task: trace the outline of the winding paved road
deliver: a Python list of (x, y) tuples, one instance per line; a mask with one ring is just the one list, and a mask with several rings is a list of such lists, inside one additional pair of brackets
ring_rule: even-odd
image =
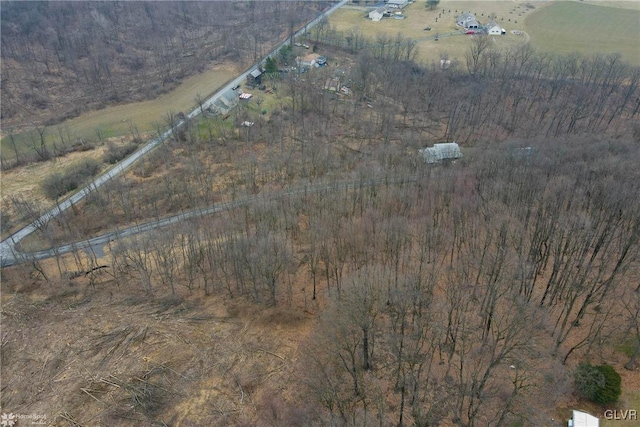
[(103, 247), (112, 241), (176, 224), (185, 221), (233, 209), (260, 201), (275, 200), (279, 198), (318, 193), (324, 191), (333, 192), (337, 191), (368, 187), (379, 184), (392, 185), (414, 182), (421, 178), (417, 175), (409, 175), (411, 176), (387, 177), (365, 180), (360, 180), (325, 182), (301, 186), (278, 193), (269, 193), (235, 200), (203, 208), (198, 208), (165, 218), (127, 227), (89, 239), (60, 246), (52, 249), (29, 253), (24, 253), (16, 251), (12, 253), (13, 257), (4, 266), (8, 266), (31, 260), (40, 260), (57, 256), (77, 250), (83, 250), (91, 248), (100, 254)]
[[(36, 230), (39, 224), (46, 223), (86, 197), (91, 192), (118, 175), (127, 169), (137, 161), (159, 145), (172, 135), (173, 131), (169, 129), (108, 171), (98, 177), (91, 183), (70, 197), (59, 203), (32, 223), (16, 232), (0, 243), (0, 267), (10, 266), (38, 256), (42, 259), (54, 255), (53, 250), (27, 254), (19, 252), (16, 248), (17, 244)], [(219, 100), (222, 95), (244, 81), (249, 73), (265, 62), (267, 57), (277, 54), (281, 48), (287, 44), (288, 37), (258, 63), (248, 69), (214, 94), (203, 103), (203, 109), (207, 108)], [(329, 15), (339, 8), (346, 4), (348, 0), (342, 0), (307, 24), (294, 34), (294, 38), (303, 35), (325, 17)], [(185, 117), (192, 119), (202, 113), (199, 105)], [(177, 130), (184, 125), (185, 121), (180, 119), (173, 128)], [(211, 213), (216, 211), (216, 207), (211, 207)], [(183, 219), (175, 219), (175, 223)], [(45, 256), (48, 252), (51, 255)]]

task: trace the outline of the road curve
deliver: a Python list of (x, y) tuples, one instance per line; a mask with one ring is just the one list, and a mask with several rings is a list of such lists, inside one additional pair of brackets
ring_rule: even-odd
[[(38, 225), (45, 224), (72, 206), (78, 203), (93, 191), (127, 169), (137, 161), (166, 140), (173, 134), (173, 130), (178, 130), (185, 124), (185, 120), (179, 120), (175, 125), (156, 138), (151, 141), (89, 184), (45, 213), (39, 218), (0, 242), (0, 267), (10, 266), (22, 261), (26, 257), (34, 254), (23, 254), (16, 250), (16, 246), (19, 242), (38, 229)], [(207, 108), (219, 100), (222, 95), (245, 80), (247, 75), (257, 67), (265, 62), (267, 57), (277, 54), (281, 48), (287, 44), (288, 37), (259, 62), (255, 64), (218, 91), (203, 103), (203, 109)], [(347, 3), (347, 0), (342, 0), (315, 18), (293, 35), (297, 37), (304, 34), (324, 18)], [(190, 120), (200, 115), (202, 110), (199, 106), (185, 116)]]
[(374, 179), (326, 182), (305, 185), (280, 192), (270, 193), (248, 197), (203, 208), (197, 208), (168, 217), (124, 228), (89, 239), (60, 246), (52, 249), (29, 253), (15, 251), (12, 258), (7, 260), (3, 266), (9, 266), (32, 260), (41, 260), (68, 253), (77, 250), (96, 248), (100, 250), (107, 244), (112, 241), (176, 224), (184, 221), (233, 209), (260, 201), (274, 200), (279, 198), (318, 193), (324, 191), (335, 191), (369, 187), (377, 184), (394, 185), (415, 182), (420, 179), (420, 175), (409, 175), (407, 176), (392, 177), (386, 176)]

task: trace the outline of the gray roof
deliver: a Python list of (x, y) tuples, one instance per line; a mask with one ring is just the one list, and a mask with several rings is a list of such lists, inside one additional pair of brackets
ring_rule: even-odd
[(443, 160), (455, 159), (462, 158), (463, 156), (458, 144), (454, 142), (450, 143), (446, 143), (434, 144), (434, 146), (426, 148), (419, 150), (420, 154), (422, 154), (424, 158), (427, 163), (437, 163)]
[(475, 16), (473, 14), (466, 12), (459, 16), (457, 20), (459, 22), (474, 20), (476, 20)]
[(259, 77), (262, 73), (260, 69), (254, 69), (250, 74), (251, 76), (255, 78)]

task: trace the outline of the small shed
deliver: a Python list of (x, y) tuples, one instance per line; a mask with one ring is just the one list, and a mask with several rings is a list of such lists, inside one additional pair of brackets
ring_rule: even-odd
[(384, 16), (386, 11), (386, 9), (383, 5), (383, 7), (379, 7), (369, 12), (368, 16), (373, 22), (377, 22), (381, 20)]
[(573, 410), (572, 418), (568, 421), (568, 427), (599, 427), (599, 419), (585, 412)]
[(261, 80), (263, 72), (260, 68), (257, 68), (247, 75), (247, 85), (251, 86), (252, 87), (258, 86), (262, 84)]
[(495, 21), (489, 21), (485, 27), (485, 31), (490, 35), (504, 35), (506, 34), (506, 30), (498, 25)]
[(340, 82), (340, 78), (338, 77), (331, 77), (326, 80), (324, 87), (324, 89), (330, 92), (337, 92), (341, 89)]
[(463, 157), (462, 153), (459, 146), (456, 142), (442, 143), (436, 144), (432, 147), (427, 147), (418, 151), (424, 158), (427, 163), (432, 164), (449, 161), (452, 161)]

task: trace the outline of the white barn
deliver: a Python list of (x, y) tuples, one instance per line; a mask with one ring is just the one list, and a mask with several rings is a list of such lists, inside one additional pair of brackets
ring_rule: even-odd
[(390, 8), (398, 9), (402, 9), (407, 6), (408, 2), (408, 0), (388, 0), (387, 5)]
[(489, 21), (485, 27), (485, 29), (488, 35), (504, 35), (506, 34), (506, 30), (498, 25), (495, 21)]
[(424, 158), (427, 163), (431, 164), (458, 159), (463, 157), (462, 153), (458, 144), (454, 142), (449, 143), (444, 143), (436, 144), (432, 147), (427, 147), (418, 151)]
[(568, 427), (599, 427), (599, 419), (587, 413), (580, 411), (573, 410), (572, 418), (568, 422)]
[(386, 7), (380, 7), (378, 8), (373, 10), (369, 12), (369, 17), (373, 22), (377, 22), (381, 20), (384, 15), (386, 11)]

